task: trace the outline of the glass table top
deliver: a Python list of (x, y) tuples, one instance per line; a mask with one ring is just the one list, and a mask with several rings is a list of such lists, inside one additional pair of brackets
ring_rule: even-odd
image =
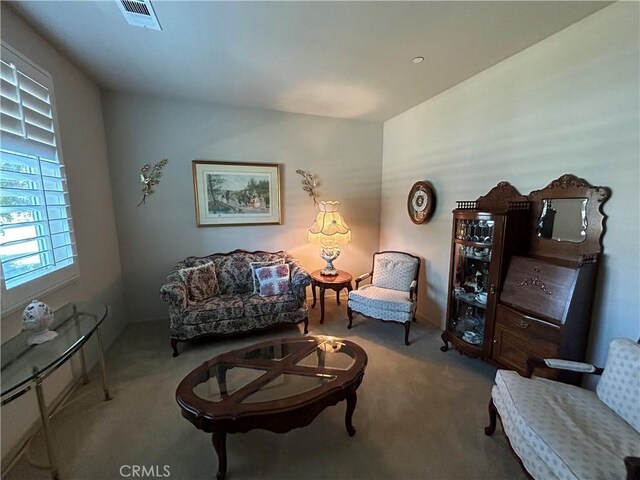
[(247, 359), (281, 360), (287, 357), (292, 353), (297, 352), (299, 349), (304, 347), (306, 342), (300, 342), (296, 343), (289, 343), (269, 345), (254, 349), (242, 354), (242, 358)]
[(236, 362), (225, 356), (224, 361), (217, 362), (215, 358), (212, 364), (197, 378), (193, 387), (193, 392), (197, 397), (212, 402), (220, 402), (247, 386), (246, 390), (236, 400), (243, 404), (277, 401), (314, 390), (336, 379), (339, 373), (349, 370), (355, 363), (356, 352), (351, 346), (332, 337), (319, 337), (315, 339), (307, 338), (287, 343), (277, 343), (265, 345), (240, 353)]
[(107, 317), (108, 309), (103, 305), (92, 303), (73, 303), (64, 306), (54, 312), (54, 320), (49, 328), (58, 334), (53, 340), (37, 345), (27, 345), (27, 339), (32, 332), (23, 331), (0, 346), (0, 355), (1, 361), (0, 372), (1, 394), (3, 398), (7, 395), (20, 391), (21, 387), (25, 387), (38, 376), (44, 374), (76, 351), (93, 333)]
[(297, 365), (313, 367), (320, 367), (341, 370), (348, 370), (354, 363), (354, 353), (351, 348), (338, 340), (327, 340), (317, 346), (315, 350), (311, 352), (298, 362)]
[(236, 366), (229, 364), (221, 363), (215, 365), (207, 370), (205, 379), (195, 385), (193, 389), (194, 393), (199, 397), (209, 401), (218, 402), (242, 388), (266, 373), (266, 370)]
[(305, 375), (289, 374), (285, 373), (278, 376), (263, 386), (254, 393), (243, 399), (243, 403), (256, 403), (278, 400), (310, 391), (336, 378), (335, 376), (323, 375)]

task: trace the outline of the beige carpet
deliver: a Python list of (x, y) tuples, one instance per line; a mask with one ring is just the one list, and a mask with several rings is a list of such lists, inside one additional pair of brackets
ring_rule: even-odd
[[(227, 436), (228, 479), (522, 479), (526, 478), (510, 451), (500, 427), (492, 437), (486, 437), (482, 431), (488, 421), (487, 408), (495, 368), (480, 361), (461, 356), (456, 351), (440, 352), (440, 333), (433, 325), (413, 324), (410, 347), (403, 346), (403, 326), (367, 320), (356, 315), (353, 330), (346, 329), (346, 305), (336, 306), (334, 296), (327, 295), (327, 313), (324, 325), (319, 325), (319, 308), (311, 310), (310, 334), (335, 335), (355, 341), (367, 351), (369, 361), (364, 380), (358, 391), (358, 401), (353, 420), (357, 433), (350, 439), (344, 427), (345, 402), (326, 409), (307, 427), (280, 434), (259, 430)], [(53, 418), (52, 426), (58, 447), (62, 479), (166, 478), (191, 480), (216, 478), (217, 461), (209, 435), (197, 430), (182, 417), (174, 398), (176, 385), (192, 369), (218, 353), (276, 337), (300, 335), (301, 330), (292, 326), (253, 335), (181, 345), (181, 356), (172, 359), (165, 321), (129, 325), (107, 354), (107, 366), (113, 401), (102, 402), (99, 370), (92, 371), (90, 384), (79, 388), (72, 397), (71, 403)], [(6, 480), (51, 478), (47, 472), (33, 469), (23, 456), (6, 475)], [(133, 465), (155, 468), (155, 476), (133, 477)], [(43, 453), (36, 440), (35, 456)]]

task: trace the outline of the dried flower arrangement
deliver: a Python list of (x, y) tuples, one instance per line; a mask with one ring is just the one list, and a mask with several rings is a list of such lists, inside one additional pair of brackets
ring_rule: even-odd
[(317, 205), (317, 201), (318, 193), (315, 187), (319, 186), (319, 182), (314, 177), (314, 175), (304, 170), (298, 169), (297, 168), (296, 173), (302, 176), (301, 182), (304, 190), (313, 199), (314, 205)]
[(153, 193), (154, 193), (153, 186), (159, 184), (159, 180), (162, 175), (162, 168), (168, 163), (168, 159), (164, 159), (152, 166), (151, 168), (150, 164), (145, 164), (140, 171), (140, 182), (144, 185), (142, 189), (143, 193), (143, 198), (138, 206), (145, 204), (146, 198)]

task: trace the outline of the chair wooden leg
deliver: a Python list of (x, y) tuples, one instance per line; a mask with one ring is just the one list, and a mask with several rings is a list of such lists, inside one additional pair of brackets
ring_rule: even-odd
[(349, 306), (347, 309), (348, 318), (349, 320), (348, 325), (348, 329), (350, 329), (352, 328), (353, 312), (351, 308)]
[(177, 347), (178, 341), (178, 340), (174, 338), (171, 338), (171, 346), (173, 350), (173, 357), (177, 357), (179, 354)]
[(625, 466), (627, 471), (627, 475), (626, 480), (635, 480), (640, 479), (640, 458), (638, 457), (627, 456), (624, 459)]
[(409, 334), (411, 326), (411, 322), (409, 321), (405, 322), (404, 321), (405, 334), (404, 338), (405, 342), (405, 345), (408, 346), (409, 344)]
[(491, 397), (488, 407), (490, 423), (489, 426), (485, 427), (485, 435), (490, 436), (494, 433), (496, 427), (497, 417), (497, 410), (495, 406), (492, 398)]

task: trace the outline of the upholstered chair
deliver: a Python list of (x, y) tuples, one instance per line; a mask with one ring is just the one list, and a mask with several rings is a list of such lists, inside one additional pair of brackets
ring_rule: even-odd
[[(353, 314), (355, 312), (365, 317), (385, 321), (403, 323), (405, 330), (405, 345), (409, 345), (409, 334), (412, 321), (415, 321), (415, 313), (417, 305), (417, 293), (420, 258), (407, 253), (394, 251), (383, 251), (374, 254), (372, 270), (356, 278), (356, 289), (350, 292), (348, 298), (348, 328), (352, 328)], [(370, 277), (372, 282), (360, 288), (360, 283)]]

